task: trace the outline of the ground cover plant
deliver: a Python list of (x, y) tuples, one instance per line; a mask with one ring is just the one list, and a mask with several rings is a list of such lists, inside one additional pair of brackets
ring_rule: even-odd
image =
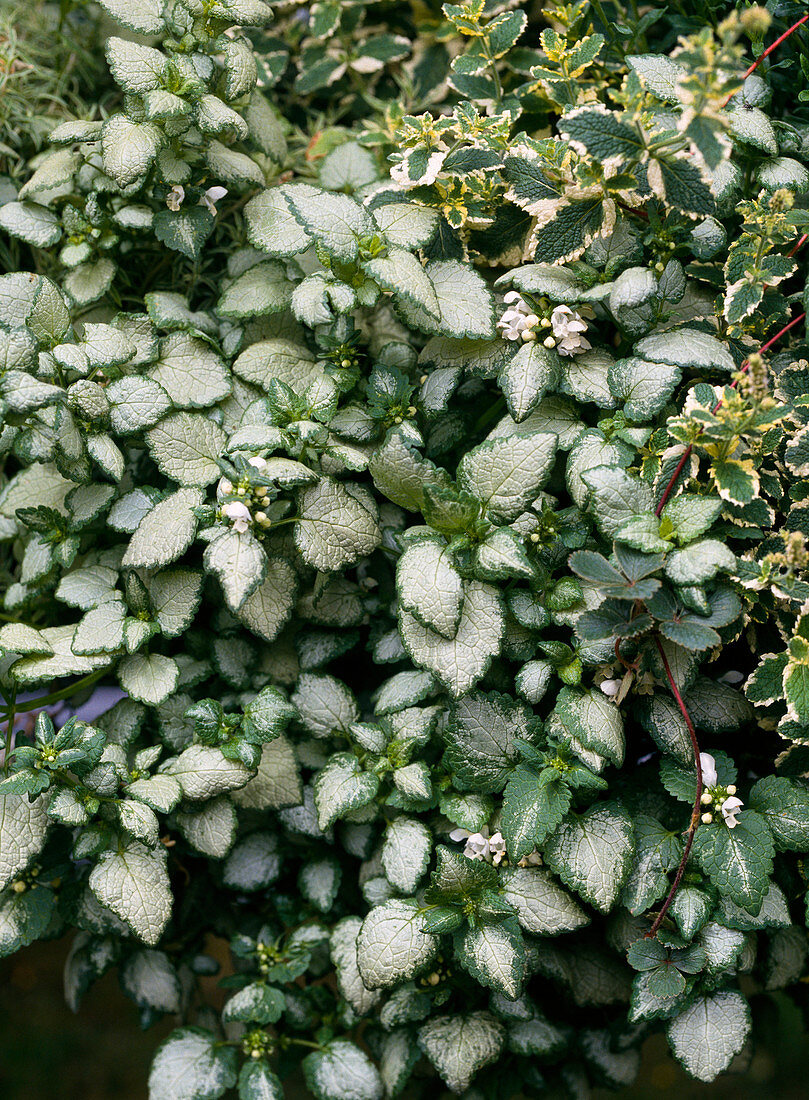
[[(48, 143), (7, 133), (0, 224), (7, 272), (0, 277), (0, 576), (0, 674), (6, 735), (0, 798), (0, 952), (71, 933), (64, 992), (71, 1007), (111, 967), (147, 1026), (168, 1014), (178, 1025), (156, 1052), (148, 1080), (150, 1100), (280, 1099), (287, 1083), (322, 1100), (367, 1100), (450, 1091), (471, 1099), (571, 1094), (631, 1083), (645, 1037), (664, 1030), (674, 1056), (700, 1081), (749, 1064), (758, 1027), (790, 1004), (806, 1011), (809, 814), (809, 359), (805, 315), (805, 228), (809, 220), (808, 18), (801, 3), (513, 3), (266, 3), (262, 0), (65, 0), (49, 13), (56, 42), (104, 42), (104, 66), (85, 61), (84, 115), (62, 97)], [(231, 964), (222, 971), (208, 949), (211, 935), (230, 942)], [(214, 975), (227, 996), (221, 1013), (203, 995)]]

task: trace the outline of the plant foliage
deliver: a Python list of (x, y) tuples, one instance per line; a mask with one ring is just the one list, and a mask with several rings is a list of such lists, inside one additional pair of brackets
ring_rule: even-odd
[[(673, 3), (668, 9), (583, 0), (547, 9), (515, 3), (268, 3), (263, 0), (63, 1), (56, 41), (103, 41), (104, 71), (87, 68), (87, 116), (66, 102), (45, 151), (11, 144), (0, 209), (7, 272), (0, 277), (0, 623), (0, 678), (8, 736), (0, 798), (0, 951), (73, 932), (64, 988), (70, 1007), (111, 967), (147, 1026), (168, 1013), (178, 1023), (153, 1058), (149, 1100), (277, 1099), (297, 1073), (316, 1100), (366, 1100), (449, 1091), (492, 1100), (623, 1086), (635, 1077), (642, 1040), (660, 1030), (688, 1072), (706, 1082), (752, 1053), (751, 1018), (785, 988), (805, 1007), (809, 760), (809, 351), (802, 319), (809, 178), (809, 101), (802, 4)], [(209, 937), (228, 940), (231, 960), (220, 972)], [(225, 1000), (220, 1014), (204, 997), (216, 972)]]

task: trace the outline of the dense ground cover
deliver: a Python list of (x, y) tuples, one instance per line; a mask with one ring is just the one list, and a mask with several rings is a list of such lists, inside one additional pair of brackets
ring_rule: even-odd
[[(178, 1025), (154, 1055), (150, 1100), (279, 1097), (301, 1075), (317, 1100), (367, 1100), (447, 1089), (473, 1097), (570, 1093), (632, 1082), (644, 1038), (660, 1030), (687, 1071), (704, 1082), (754, 1056), (757, 1028), (786, 1003), (805, 1009), (809, 698), (809, 363), (804, 312), (809, 136), (805, 13), (797, 3), (613, 4), (266, 3), (262, 0), (113, 0), (64, 2), (7, 22), (3, 122), (0, 432), (0, 674), (7, 734), (0, 807), (0, 951), (73, 932), (64, 985), (70, 1006), (113, 967), (146, 1026), (167, 1015)], [(228, 998), (219, 1012), (206, 996), (217, 973)], [(206, 950), (212, 935), (231, 944), (227, 965)]]

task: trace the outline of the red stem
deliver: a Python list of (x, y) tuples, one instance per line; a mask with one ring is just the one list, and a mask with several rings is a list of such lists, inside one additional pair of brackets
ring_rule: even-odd
[(798, 241), (788, 253), (787, 252), (787, 257), (790, 258), (794, 256), (797, 252), (809, 238), (809, 235), (803, 234)]
[[(666, 487), (655, 510), (655, 515), (659, 517), (675, 485), (693, 450), (693, 444), (689, 444)], [(803, 320), (807, 314), (801, 313), (787, 324), (773, 337), (758, 349), (759, 354), (767, 350), (788, 331)], [(740, 369), (740, 374), (745, 374), (749, 369), (749, 360), (745, 360)], [(713, 408), (711, 412), (716, 413), (724, 402), (721, 398)], [(729, 388), (736, 388), (739, 380), (735, 379)], [(805, 234), (794, 251), (808, 238)]]
[(655, 640), (661, 661), (673, 695), (683, 716), (691, 741), (694, 755), (697, 783), (696, 794), (688, 833), (683, 853), (671, 888), (661, 908), (650, 929), (646, 934), (646, 938), (651, 938), (656, 935), (677, 892), (687, 864), (700, 818), (701, 797), (703, 792), (703, 785), (699, 746), (695, 729), (672, 673), (659, 636), (655, 636)]
[[(778, 46), (803, 24), (809, 20), (809, 13), (795, 23), (768, 47), (761, 55), (745, 72), (743, 79), (745, 79), (754, 72), (764, 59), (770, 55)], [(726, 106), (735, 93), (729, 95), (721, 106)]]

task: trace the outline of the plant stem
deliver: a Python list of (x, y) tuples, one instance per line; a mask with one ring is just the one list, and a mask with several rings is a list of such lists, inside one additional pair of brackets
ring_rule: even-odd
[(492, 73), (495, 89), (498, 108), (502, 101), (503, 95), (503, 90), (499, 74), (497, 70), (496, 62), (493, 56), (487, 39), (483, 37), (482, 44), (484, 53), (489, 63), (488, 67)]
[[(800, 19), (794, 24), (768, 47), (754, 63), (746, 70), (742, 79), (744, 80), (754, 72), (765, 58), (769, 56), (778, 46), (801, 26), (809, 20), (809, 13)], [(727, 97), (722, 106), (726, 106), (732, 97), (738, 93), (734, 92)]]
[[(25, 701), (26, 710), (32, 710), (47, 706), (67, 698), (86, 687), (90, 686), (99, 680), (107, 670), (106, 666), (90, 674), (63, 689), (35, 699)], [(15, 704), (11, 703), (11, 711), (13, 712)], [(16, 696), (16, 687), (14, 691)]]
[(652, 938), (656, 935), (679, 888), (690, 854), (695, 834), (700, 821), (700, 810), (703, 787), (700, 751), (695, 729), (672, 673), (659, 636), (655, 636), (655, 641), (668, 682), (686, 724), (690, 738), (694, 755), (697, 784), (696, 792), (686, 844), (671, 888), (661, 908), (650, 929), (646, 934), (646, 938)]
[(503, 398), (498, 398), (481, 413), (474, 426), (474, 432), (478, 432), (498, 417), (502, 415), (505, 410), (505, 402)]
[(591, 5), (595, 10), (605, 29), (609, 37), (612, 44), (620, 49), (621, 48), (612, 21), (608, 19), (605, 13), (600, 0), (591, 0)]
[(646, 222), (649, 222), (649, 216), (647, 212), (639, 208), (632, 207), (620, 200), (616, 200), (617, 204), (620, 208)]
[(8, 775), (10, 764), (10, 757), (13, 746), (14, 734), (14, 723), (16, 716), (16, 697), (17, 689), (16, 684), (12, 684), (10, 691), (11, 698), (7, 710), (7, 725), (4, 749), (4, 774)]
[(291, 1038), (287, 1038), (288, 1043), (318, 1051), (322, 1051), (325, 1049), (321, 1044), (296, 1038)]

